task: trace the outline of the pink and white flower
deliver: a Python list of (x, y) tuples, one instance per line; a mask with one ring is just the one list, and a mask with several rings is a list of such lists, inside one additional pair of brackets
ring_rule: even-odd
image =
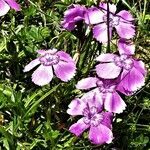
[(82, 115), (80, 116), (84, 116), (80, 119), (74, 124), (69, 128), (69, 131), (77, 136), (80, 136), (86, 129), (90, 128), (89, 131), (89, 137), (90, 141), (94, 144), (98, 144), (111, 143), (113, 139), (112, 128), (112, 122), (113, 114), (109, 112), (106, 112), (102, 111), (103, 107), (100, 102), (97, 98), (95, 94), (94, 93), (88, 97), (82, 97), (81, 99), (77, 98), (72, 101), (69, 106), (69, 108), (67, 111), (67, 113), (73, 116)]
[[(52, 79), (55, 72), (55, 75), (63, 81), (66, 82), (72, 78), (75, 74), (76, 70), (76, 66), (74, 61), (73, 60), (70, 55), (63, 51), (58, 51), (55, 49), (51, 49), (51, 50), (44, 51), (46, 50), (40, 50), (36, 51), (41, 55), (36, 59), (32, 61), (27, 65), (25, 67), (24, 72), (25, 72), (29, 71), (35, 67), (35, 66), (40, 65), (34, 72), (32, 75), (32, 81), (36, 84), (40, 86), (42, 86), (48, 84)], [(54, 74), (53, 72), (54, 69)]]
[(67, 9), (64, 13), (64, 19), (61, 23), (63, 27), (64, 28), (70, 31), (74, 29), (76, 25), (77, 22), (84, 20), (84, 13), (86, 12), (86, 8), (87, 7), (83, 6), (77, 4), (73, 4), (75, 5), (71, 5), (68, 10)]
[(119, 83), (117, 87), (118, 90), (126, 95), (130, 95), (132, 94), (144, 85), (145, 81), (145, 77), (147, 73), (144, 63), (140, 60), (137, 59), (132, 56), (134, 53), (135, 49), (135, 45), (128, 43), (126, 40), (122, 39), (118, 41), (118, 47), (120, 55), (108, 53), (106, 54), (102, 54), (95, 59), (100, 62), (96, 67), (96, 71), (98, 76), (103, 79), (114, 79), (119, 77), (120, 79)]
[[(116, 5), (112, 4), (109, 4), (109, 12), (110, 10), (109, 17), (109, 26), (110, 40), (112, 36), (112, 31), (114, 27), (121, 38), (129, 39), (134, 37), (133, 36), (135, 35), (135, 27), (133, 24), (134, 19), (133, 18), (131, 14), (128, 11), (124, 10), (123, 10), (116, 14)], [(108, 30), (107, 23), (107, 4), (105, 3), (100, 3), (99, 6), (99, 8), (96, 7), (92, 7), (88, 9), (86, 14), (85, 15), (85, 22), (90, 25), (94, 25), (93, 28), (93, 35), (96, 40), (100, 42), (105, 43), (108, 41), (108, 35), (107, 28)]]
[(0, 0), (0, 16), (2, 16), (6, 14), (10, 9), (11, 8), (17, 11), (20, 11), (21, 9), (19, 4), (14, 0)]
[(79, 81), (78, 82), (76, 86), (78, 88), (76, 89), (89, 90), (88, 92), (83, 95), (83, 97), (89, 97), (95, 93), (95, 96), (99, 102), (103, 105), (104, 105), (104, 108), (109, 112), (118, 113), (122, 113), (124, 109), (125, 111), (126, 106), (125, 102), (123, 100), (119, 94), (118, 95), (117, 89), (117, 85), (118, 85), (117, 81), (113, 80), (103, 80), (96, 77), (87, 77), (89, 78), (85, 78)]

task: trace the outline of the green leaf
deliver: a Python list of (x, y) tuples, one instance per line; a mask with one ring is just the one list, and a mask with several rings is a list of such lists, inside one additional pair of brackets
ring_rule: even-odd
[(0, 52), (6, 48), (6, 38), (2, 37), (4, 38), (0, 38)]
[(7, 142), (5, 141), (5, 142), (6, 146), (8, 141), (9, 144), (11, 148), (12, 147), (13, 150), (14, 148), (14, 142), (11, 134), (7, 131), (6, 130), (4, 127), (0, 126), (0, 132), (6, 139), (4, 140), (8, 139), (7, 140)]
[(3, 138), (3, 146), (8, 150), (10, 150), (9, 144), (7, 138)]
[(146, 15), (145, 16), (145, 20), (150, 20), (150, 15), (148, 14)]
[(37, 101), (30, 107), (26, 113), (23, 118), (27, 116), (34, 108), (38, 106), (41, 101), (42, 101), (48, 96), (55, 91), (56, 91), (56, 90), (59, 86), (61, 84), (57, 84), (59, 85), (54, 86), (50, 91), (45, 94)]

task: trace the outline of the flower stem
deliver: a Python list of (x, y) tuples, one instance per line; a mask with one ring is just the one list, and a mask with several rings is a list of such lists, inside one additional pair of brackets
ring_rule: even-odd
[(108, 54), (110, 51), (110, 33), (109, 26), (110, 28), (109, 24), (110, 26), (109, 22), (110, 18), (109, 20), (109, 1), (111, 0), (107, 0), (107, 35), (108, 39), (107, 46), (107, 50)]

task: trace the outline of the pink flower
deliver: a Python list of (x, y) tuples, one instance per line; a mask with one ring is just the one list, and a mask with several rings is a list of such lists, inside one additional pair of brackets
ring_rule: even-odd
[(69, 129), (69, 131), (77, 136), (80, 136), (86, 129), (90, 128), (89, 131), (89, 137), (90, 141), (94, 144), (98, 144), (111, 143), (113, 139), (112, 128), (112, 120), (113, 114), (109, 112), (106, 112), (102, 111), (102, 106), (100, 102), (94, 93), (86, 97), (82, 97), (80, 100), (79, 98), (75, 99), (70, 103), (69, 108), (67, 111), (67, 113), (73, 116), (79, 115), (83, 116), (82, 118), (77, 121), (77, 123), (73, 124)]
[(145, 77), (147, 73), (144, 63), (140, 60), (137, 59), (132, 56), (134, 53), (135, 48), (134, 45), (129, 43), (123, 39), (120, 39), (118, 43), (118, 47), (120, 55), (119, 57), (119, 55), (107, 53), (108, 54), (102, 54), (95, 59), (101, 63), (97, 65), (96, 68), (97, 75), (101, 78), (106, 79), (114, 79), (119, 77), (120, 79), (120, 81), (117, 87), (118, 90), (126, 95), (130, 95), (132, 94), (144, 85), (145, 81)]
[(117, 91), (117, 85), (118, 85), (117, 81), (113, 80), (103, 80), (96, 77), (87, 77), (89, 78), (85, 78), (79, 81), (76, 86), (79, 89), (86, 90), (90, 90), (89, 92), (85, 93), (83, 97), (89, 97), (93, 94), (91, 93), (95, 93), (95, 97), (97, 98), (97, 102), (98, 101), (102, 104), (104, 104), (104, 107), (107, 111), (115, 113), (122, 113), (124, 109), (125, 111), (126, 106), (125, 102), (123, 100), (120, 96)]
[[(128, 11), (124, 10), (123, 10), (116, 14), (116, 6), (113, 4), (109, 4), (109, 12), (110, 10), (109, 19), (109, 27), (110, 39), (112, 36), (112, 32), (113, 28), (115, 28), (119, 36), (122, 38), (130, 39), (131, 38), (135, 35), (135, 27), (132, 23), (134, 19), (133, 18), (131, 14)], [(94, 38), (100, 42), (104, 43), (108, 41), (107, 30), (107, 4), (105, 3), (100, 3), (99, 8), (95, 7), (92, 7), (88, 9), (86, 14), (85, 15), (85, 21), (87, 24), (91, 24), (94, 25), (93, 30), (93, 34)]]
[(40, 56), (36, 59), (32, 61), (27, 65), (25, 67), (24, 72), (30, 71), (31, 69), (40, 64), (40, 66), (36, 69), (32, 75), (32, 81), (36, 84), (40, 86), (46, 85), (47, 84), (52, 80), (53, 76), (53, 70), (57, 77), (61, 79), (61, 80), (66, 82), (72, 78), (75, 74), (76, 70), (75, 62), (73, 60), (70, 56), (70, 55), (65, 52), (61, 51), (56, 52), (58, 51), (55, 49), (51, 49), (53, 50), (46, 50), (48, 51), (43, 50), (39, 50), (37, 51)]
[(64, 15), (64, 19), (61, 23), (63, 27), (64, 28), (70, 31), (74, 29), (77, 22), (82, 21), (84, 18), (84, 13), (86, 12), (86, 8), (83, 6), (79, 5), (75, 4), (77, 5), (73, 4), (75, 5), (71, 5), (69, 9), (65, 11)]
[(15, 2), (17, 1), (14, 0), (0, 0), (0, 16), (2, 16), (6, 14), (10, 9), (11, 8), (17, 11), (20, 11), (21, 9), (19, 4)]

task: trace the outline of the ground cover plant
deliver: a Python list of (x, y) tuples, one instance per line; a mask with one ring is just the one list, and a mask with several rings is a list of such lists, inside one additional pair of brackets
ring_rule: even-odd
[(39, 0), (0, 0), (0, 87), (0, 148), (9, 150), (28, 150), (32, 149), (39, 150), (43, 149), (62, 150), (72, 150), (77, 149), (94, 150), (131, 150), (150, 150), (150, 80), (149, 82), (150, 54), (149, 50), (150, 42), (150, 19), (149, 4), (148, 0), (139, 1), (119, 0), (106, 1), (92, 0), (47, 0), (43, 1)]

